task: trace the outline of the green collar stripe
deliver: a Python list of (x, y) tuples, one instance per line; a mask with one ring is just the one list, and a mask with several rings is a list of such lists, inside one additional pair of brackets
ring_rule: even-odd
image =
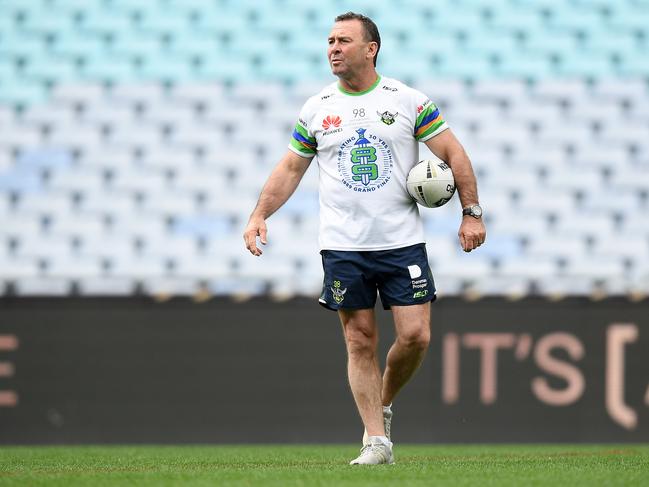
[(381, 76), (379, 74), (375, 82), (367, 89), (363, 91), (359, 92), (352, 92), (345, 90), (339, 83), (338, 85), (338, 89), (344, 94), (352, 96), (360, 96), (368, 93), (375, 89), (377, 87), (381, 80)]

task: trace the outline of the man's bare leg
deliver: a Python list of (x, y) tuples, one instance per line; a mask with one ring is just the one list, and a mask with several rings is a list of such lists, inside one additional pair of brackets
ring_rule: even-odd
[(401, 388), (408, 382), (420, 365), (427, 351), (430, 340), (430, 302), (407, 306), (392, 306), (393, 315), (395, 326), (396, 338), (387, 355), (386, 366), (383, 377), (381, 398), (384, 406), (390, 405)]
[(385, 436), (381, 403), (381, 395), (382, 381), (377, 354), (378, 330), (373, 309), (361, 309), (357, 310), (338, 310), (339, 316), (342, 324), (348, 355), (348, 377), (353, 396), (364, 425), (369, 436)]

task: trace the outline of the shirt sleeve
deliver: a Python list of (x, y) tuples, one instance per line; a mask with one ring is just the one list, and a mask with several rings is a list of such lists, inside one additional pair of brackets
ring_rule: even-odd
[(421, 93), (417, 105), (417, 115), (414, 130), (414, 136), (419, 142), (424, 142), (437, 135), (448, 128), (447, 122), (443, 119), (438, 107)]
[(307, 158), (313, 157), (317, 151), (317, 142), (315, 137), (308, 127), (309, 113), (309, 101), (302, 108), (290, 140), (289, 149), (301, 156)]

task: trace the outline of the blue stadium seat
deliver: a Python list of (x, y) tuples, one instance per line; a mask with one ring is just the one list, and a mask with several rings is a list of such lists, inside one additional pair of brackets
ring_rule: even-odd
[(99, 81), (113, 84), (131, 80), (136, 78), (136, 66), (133, 60), (122, 57), (117, 57), (105, 56), (103, 57), (94, 57), (89, 59), (84, 64), (79, 77), (81, 80), (94, 81)]
[(4, 171), (0, 172), (0, 191), (5, 192), (30, 193), (40, 191), (42, 187), (42, 178), (38, 171), (33, 169), (23, 169), (21, 170)]
[(47, 95), (47, 90), (41, 83), (30, 81), (20, 77), (12, 78), (7, 77), (0, 79), (0, 104), (21, 104), (25, 106), (33, 105), (41, 102), (45, 100)]

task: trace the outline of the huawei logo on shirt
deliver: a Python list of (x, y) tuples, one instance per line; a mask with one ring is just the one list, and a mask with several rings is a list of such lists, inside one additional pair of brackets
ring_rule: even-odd
[(418, 106), (417, 108), (417, 112), (418, 114), (422, 112), (426, 107), (432, 103), (430, 99), (427, 99), (423, 104)]
[(342, 121), (340, 117), (336, 115), (328, 115), (327, 117), (323, 119), (322, 126), (325, 131), (331, 127), (339, 127)]

